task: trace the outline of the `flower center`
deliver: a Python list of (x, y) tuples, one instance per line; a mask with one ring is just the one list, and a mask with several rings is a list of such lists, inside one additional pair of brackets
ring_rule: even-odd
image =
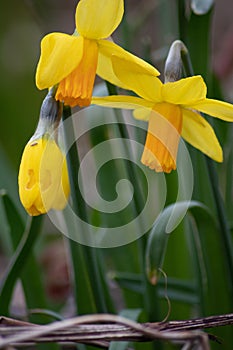
[(90, 105), (94, 83), (96, 73), (98, 58), (98, 47), (96, 41), (84, 38), (83, 43), (83, 55), (81, 60), (77, 67), (66, 77), (59, 83), (56, 95), (56, 99), (72, 107), (78, 105), (82, 107)]
[(148, 131), (145, 146), (141, 160), (144, 165), (146, 165), (157, 172), (164, 172), (168, 173), (176, 169), (176, 161), (180, 137), (181, 132), (182, 128), (182, 113), (181, 109), (178, 105), (174, 105), (169, 103), (162, 102), (155, 105), (149, 119)]

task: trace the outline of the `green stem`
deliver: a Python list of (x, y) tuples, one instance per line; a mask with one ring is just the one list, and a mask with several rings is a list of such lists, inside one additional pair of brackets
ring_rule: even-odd
[[(103, 287), (98, 266), (97, 252), (95, 248), (88, 246), (82, 245), (70, 239), (69, 244), (72, 257), (73, 269), (75, 288), (75, 294), (77, 310), (78, 314), (91, 313), (102, 313), (107, 312), (104, 298)], [(76, 215), (84, 221), (84, 224), (79, 227), (80, 231), (85, 235), (85, 232), (88, 226), (88, 209), (81, 193), (78, 181), (78, 176), (80, 165), (79, 157), (76, 145), (76, 143), (74, 143), (69, 150), (67, 156), (67, 160), (69, 172), (69, 176), (71, 191), (71, 195), (72, 205)], [(64, 120), (68, 119), (71, 115), (71, 111), (69, 107), (64, 108), (63, 116)], [(74, 140), (74, 130), (69, 130), (69, 135), (66, 134), (67, 130), (65, 130), (65, 136)]]
[[(138, 181), (138, 177), (135, 166), (131, 161), (130, 165), (129, 162), (126, 162), (126, 167), (127, 171), (130, 181), (135, 189), (134, 199), (136, 214), (139, 215), (139, 214), (143, 208), (144, 198), (145, 197), (143, 193), (141, 184)], [(123, 144), (125, 139), (130, 139), (129, 133), (126, 126), (123, 121), (122, 116), (119, 110), (115, 109), (114, 111), (116, 119), (118, 130), (121, 137)], [(112, 84), (106, 81), (106, 85), (108, 90), (109, 95), (117, 95), (117, 91), (116, 87)], [(133, 154), (131, 149), (126, 145), (125, 146), (125, 152), (128, 156), (128, 159), (132, 159), (133, 161)]]
[[(159, 308), (157, 288), (151, 285), (147, 278), (145, 264), (145, 254), (146, 238), (146, 234), (138, 239), (138, 253), (140, 258), (140, 262), (143, 279), (144, 289), (144, 305), (147, 316), (149, 321), (159, 321)], [(130, 181), (135, 189), (134, 202), (135, 214), (139, 215), (143, 208), (145, 201), (145, 196), (143, 192), (142, 184), (139, 182), (135, 164), (131, 162), (126, 162), (126, 168)], [(127, 127), (123, 122), (121, 112), (120, 114), (118, 110), (114, 110), (118, 127), (119, 133), (122, 139), (123, 145), (125, 139), (130, 139), (130, 136), (128, 132)], [(106, 82), (107, 88), (110, 95), (116, 95), (117, 91), (115, 86), (108, 82)], [(131, 149), (125, 144), (125, 150), (128, 155), (129, 159), (133, 159), (133, 154)]]
[(223, 244), (224, 249), (225, 249), (229, 275), (230, 276), (229, 287), (233, 293), (233, 245), (231, 233), (226, 214), (222, 197), (220, 193), (218, 177), (216, 169), (212, 160), (206, 157), (206, 162), (210, 181), (215, 202), (216, 210), (217, 210), (218, 220), (221, 232), (221, 236)]
[[(232, 292), (233, 290), (233, 244), (230, 230), (226, 214), (222, 197), (219, 190), (219, 185), (218, 176), (213, 161), (207, 157), (205, 157), (208, 172), (211, 186), (213, 194), (215, 201), (215, 205), (218, 217), (219, 226), (221, 230), (221, 240), (226, 253), (226, 260), (228, 268), (228, 272), (229, 272), (228, 276), (230, 276), (229, 287)], [(181, 51), (181, 56), (185, 69), (187, 75), (194, 75), (194, 72), (188, 50), (184, 51)]]

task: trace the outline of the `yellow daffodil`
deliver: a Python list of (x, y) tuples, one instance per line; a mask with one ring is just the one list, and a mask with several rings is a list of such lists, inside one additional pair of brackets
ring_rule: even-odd
[(171, 170), (176, 169), (176, 159), (179, 142), (181, 136), (192, 145), (216, 161), (221, 162), (223, 159), (222, 150), (213, 129), (207, 121), (198, 112), (202, 112), (226, 121), (233, 122), (233, 105), (225, 102), (207, 98), (207, 88), (201, 76), (195, 76), (164, 84), (156, 77), (151, 75), (142, 65), (139, 69), (137, 62), (129, 65), (127, 61), (121, 58), (112, 56), (114, 72), (120, 81), (129, 89), (141, 97), (131, 96), (120, 96), (96, 97), (92, 99), (92, 103), (108, 107), (132, 109), (135, 118), (149, 121), (146, 141), (141, 160), (143, 164), (148, 166), (158, 172), (164, 171), (169, 173)]
[(21, 161), (18, 178), (20, 200), (28, 213), (33, 216), (39, 215), (47, 212), (52, 209), (62, 210), (66, 205), (70, 189), (66, 161), (65, 157), (58, 145), (58, 140), (60, 140), (60, 129), (59, 125), (61, 119), (62, 109), (61, 103), (54, 100), (54, 91), (52, 88), (44, 99), (41, 107), (39, 121), (35, 132), (25, 147)]
[(51, 209), (61, 210), (66, 206), (69, 193), (69, 183), (66, 162), (65, 158), (60, 149), (54, 140), (45, 136), (38, 139), (33, 139), (29, 141), (24, 150), (20, 166), (18, 179), (20, 200), (28, 213), (33, 216), (39, 215), (47, 212)]
[(61, 33), (52, 33), (47, 35), (42, 39), (41, 46), (41, 56), (38, 65), (36, 75), (36, 84), (39, 89), (48, 88), (58, 84), (56, 99), (72, 107), (77, 105), (82, 106), (86, 106), (90, 104), (95, 77), (96, 73), (105, 79), (119, 86), (123, 85), (119, 79), (114, 74), (111, 64), (111, 55), (114, 54), (119, 57), (123, 57), (131, 62), (140, 62), (139, 67), (142, 66), (148, 70), (151, 75), (159, 75), (158, 71), (148, 64), (124, 50), (110, 40), (106, 40), (118, 26), (121, 21), (124, 11), (123, 4), (123, 0), (80, 0), (77, 6), (75, 19), (77, 32), (76, 35), (69, 35)]

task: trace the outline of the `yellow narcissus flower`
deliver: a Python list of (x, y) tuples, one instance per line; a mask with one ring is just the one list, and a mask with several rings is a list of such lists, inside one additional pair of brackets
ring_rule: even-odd
[(34, 216), (42, 214), (47, 212), (51, 209), (61, 210), (66, 206), (69, 193), (69, 184), (68, 175), (65, 157), (56, 143), (54, 139), (50, 138), (45, 135), (45, 136), (38, 139), (31, 139), (26, 146), (23, 153), (18, 176), (19, 190), (20, 199), (28, 214)]
[(181, 136), (192, 145), (216, 161), (222, 162), (223, 158), (221, 147), (213, 130), (209, 123), (201, 116), (199, 112), (205, 113), (223, 120), (233, 122), (233, 105), (228, 103), (212, 99), (206, 98), (207, 90), (206, 85), (201, 76), (195, 76), (182, 79), (174, 82), (170, 82), (163, 84), (157, 77), (153, 76), (143, 67), (135, 63), (128, 64), (126, 60), (113, 56), (112, 58), (114, 71), (119, 80), (129, 89), (141, 97), (127, 96), (122, 96), (94, 97), (91, 103), (103, 106), (110, 107), (130, 109), (134, 110), (133, 114), (135, 118), (148, 121), (148, 131), (145, 145), (141, 160), (146, 165), (158, 172), (169, 172), (176, 168), (176, 160), (179, 141)]
[(56, 99), (72, 107), (78, 105), (82, 107), (90, 104), (94, 82), (96, 74), (116, 85), (121, 86), (123, 85), (115, 75), (112, 68), (111, 57), (112, 54), (126, 59), (130, 62), (137, 62), (149, 71), (151, 75), (159, 75), (159, 72), (153, 67), (123, 49), (109, 40), (106, 40), (118, 26), (122, 19), (124, 9), (123, 0), (80, 0), (77, 6), (75, 19), (76, 23), (77, 35), (71, 35), (60, 33), (52, 33), (47, 35), (42, 39), (41, 46), (41, 56), (38, 65), (36, 75), (36, 84), (39, 89), (48, 88), (58, 84)]

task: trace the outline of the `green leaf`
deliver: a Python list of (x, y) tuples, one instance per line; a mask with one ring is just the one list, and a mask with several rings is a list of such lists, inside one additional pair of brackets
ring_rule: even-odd
[(146, 261), (146, 270), (147, 276), (152, 285), (156, 285), (160, 274), (160, 269), (162, 269), (163, 264), (166, 252), (169, 236), (172, 231), (171, 230), (172, 227), (176, 227), (181, 217), (183, 218), (186, 211), (194, 207), (198, 207), (205, 208), (200, 202), (192, 201), (184, 201), (182, 202), (178, 202), (167, 207), (163, 211), (156, 220), (150, 233), (147, 244), (146, 249), (145, 257)]
[(30, 310), (30, 314), (33, 315), (34, 315), (38, 314), (43, 316), (44, 317), (57, 321), (57, 320), (59, 321), (64, 319), (64, 317), (60, 314), (54, 311), (46, 309), (36, 308), (38, 309), (34, 309)]
[[(44, 293), (37, 264), (33, 255), (33, 245), (40, 231), (42, 221), (42, 217), (37, 217), (31, 218), (26, 227), (18, 211), (13, 202), (7, 194), (3, 193), (2, 198), (2, 202), (10, 230), (10, 234), (12, 249), (15, 252), (13, 256), (3, 279), (0, 291), (0, 313), (7, 315), (11, 298), (15, 284), (19, 277), (21, 277), (25, 294), (27, 305), (29, 308), (34, 307), (46, 307)], [(36, 276), (36, 278), (31, 278), (32, 276)]]
[[(229, 312), (232, 308), (232, 299), (231, 288), (229, 287), (230, 279), (227, 268), (227, 259), (223, 244), (222, 245), (221, 233), (218, 228), (216, 220), (210, 217), (208, 213), (197, 207), (188, 214), (189, 233), (188, 235), (190, 258), (192, 266), (193, 266), (197, 289), (199, 296), (201, 312), (204, 316), (215, 312), (218, 313), (224, 313)], [(217, 303), (217, 300), (221, 300), (221, 303)], [(225, 293), (227, 289), (229, 293)]]
[(118, 283), (121, 288), (124, 288), (137, 293), (142, 294), (143, 294), (144, 288), (143, 283), (143, 279), (141, 274), (126, 272), (116, 272), (113, 278)]
[(194, 13), (198, 15), (202, 15), (207, 13), (213, 5), (214, 1), (215, 0), (192, 0), (191, 3), (191, 7)]
[(11, 239), (12, 249), (14, 251), (18, 245), (20, 240), (22, 236), (22, 234), (25, 228), (25, 224), (14, 203), (9, 196), (6, 191), (2, 191), (0, 195), (2, 200), (3, 206), (5, 212), (5, 216), (7, 220), (8, 226), (10, 230), (10, 235)]
[(192, 281), (179, 279), (175, 278), (166, 278), (168, 279), (161, 278), (158, 282), (158, 296), (163, 299), (167, 297), (168, 297), (170, 301), (177, 301), (191, 305), (198, 304), (199, 300), (196, 292), (196, 288), (194, 283)]
[(12, 247), (10, 235), (10, 227), (9, 227), (4, 206), (2, 199), (1, 201), (2, 196), (6, 194), (6, 191), (4, 190), (0, 190), (0, 228), (1, 236), (0, 234), (1, 244), (2, 248), (6, 255), (10, 254), (11, 250), (12, 252)]
[(231, 221), (230, 224), (233, 225), (233, 181), (232, 183), (233, 175), (233, 149), (231, 148), (228, 156), (226, 160), (226, 178), (225, 197), (225, 206), (228, 216), (228, 217)]
[[(167, 284), (167, 295), (170, 300), (179, 301), (189, 304), (193, 305), (198, 303), (198, 298), (196, 294), (196, 288), (193, 282), (179, 279), (175, 278), (168, 278), (165, 282), (165, 278), (161, 278), (158, 282), (158, 297), (164, 298), (166, 293), (166, 289), (165, 285)], [(121, 288), (124, 288), (137, 293), (142, 294), (144, 293), (143, 279), (142, 275), (138, 274), (128, 273), (124, 273), (118, 272), (114, 278)]]
[[(4, 196), (7, 193), (14, 200), (14, 204), (21, 216), (25, 219), (26, 215), (24, 215), (24, 210), (22, 206), (19, 201), (17, 185), (17, 175), (15, 171), (12, 167), (5, 152), (0, 145), (0, 162), (1, 166), (0, 179), (0, 197)], [(0, 223), (1, 241), (4, 251), (7, 255), (11, 252), (12, 248), (9, 232), (10, 229), (3, 204), (0, 199)]]

